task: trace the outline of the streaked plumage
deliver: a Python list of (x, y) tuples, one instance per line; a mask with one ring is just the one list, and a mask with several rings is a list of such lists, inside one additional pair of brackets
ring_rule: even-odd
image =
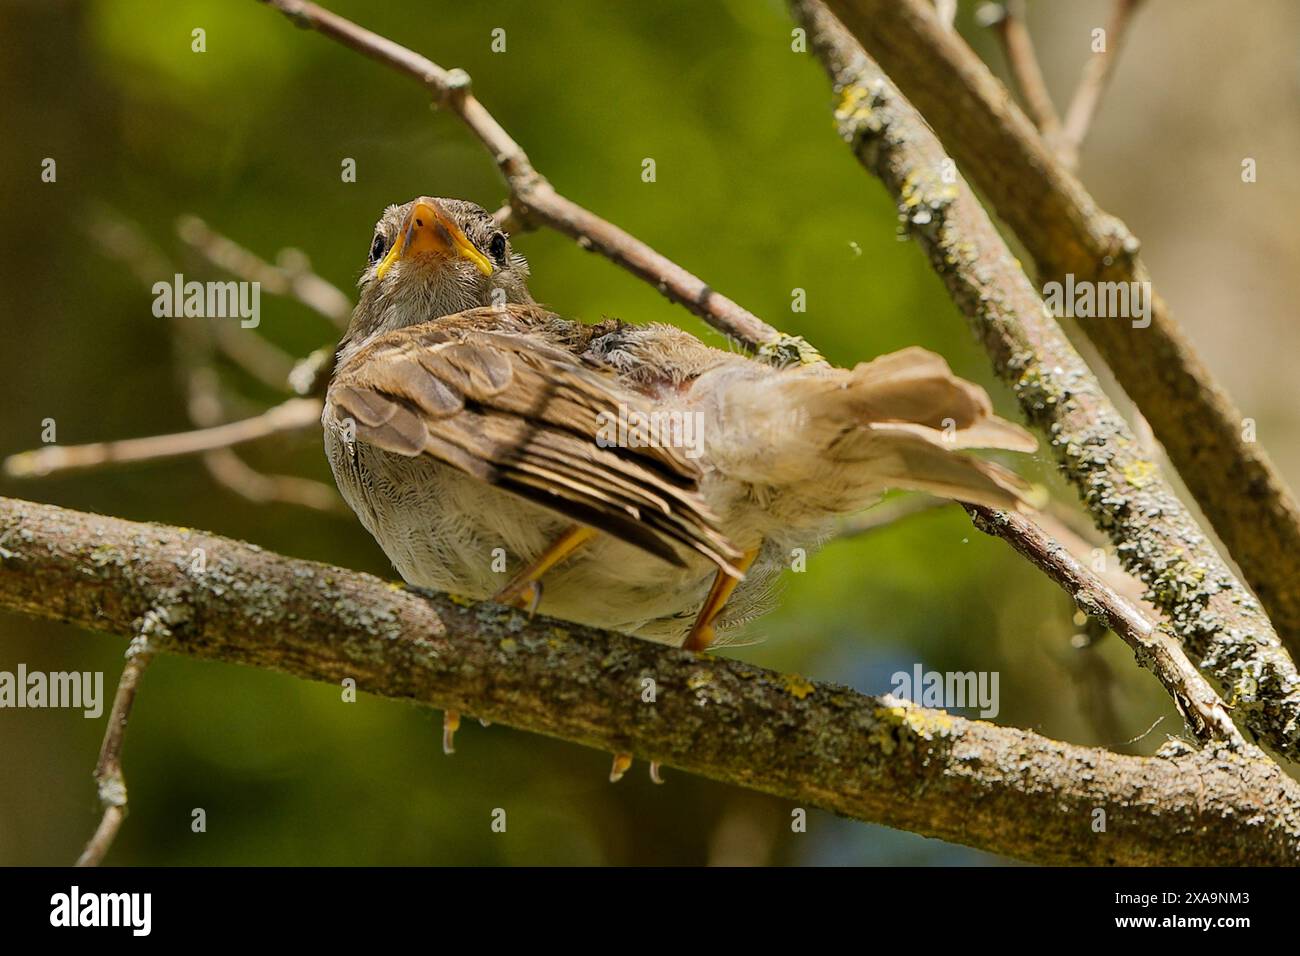
[[(1018, 507), (1026, 487), (1012, 472), (959, 451), (968, 448), (1034, 449), (1032, 436), (994, 415), (984, 390), (953, 375), (940, 357), (915, 347), (845, 370), (820, 363), (781, 370), (707, 345), (673, 326), (571, 322), (531, 303), (523, 260), (505, 247), (490, 275), (459, 256), (438, 253), (391, 255), (412, 205), (388, 209), (376, 230), (391, 253), (365, 270), (357, 312), (341, 346), (323, 417), (327, 452), (340, 490), (407, 582), (484, 600), (499, 591), (512, 572), (534, 559), (574, 520), (603, 533), (544, 576), (541, 612), (677, 645), (687, 634), (719, 567), (730, 568), (744, 550), (761, 549), (718, 623), (723, 633), (766, 609), (772, 583), (797, 548), (814, 551), (840, 516), (868, 507), (888, 488), (919, 490), (1001, 508)], [(698, 446), (602, 447), (596, 439), (612, 414), (637, 423), (653, 412), (698, 424)], [(484, 255), (503, 248), (490, 217), (473, 204), (430, 199)]]

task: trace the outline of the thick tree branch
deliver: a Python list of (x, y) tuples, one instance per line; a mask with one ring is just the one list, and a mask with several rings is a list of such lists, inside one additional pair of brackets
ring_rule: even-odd
[(515, 218), (525, 222), (540, 222), (576, 240), (583, 248), (596, 251), (656, 287), (666, 298), (687, 308), (723, 334), (777, 364), (816, 359), (816, 353), (804, 340), (783, 334), (649, 246), (558, 193), (533, 166), (523, 150), (470, 91), (470, 77), (461, 69), (446, 70), (427, 58), (306, 0), (260, 0), (285, 14), (298, 25), (312, 29), (423, 84), (436, 104), (460, 118), (494, 158), (509, 188)]
[[(608, 751), (628, 751), (681, 769), (843, 814), (1038, 862), (1112, 864), (1279, 864), (1300, 862), (1300, 787), (1257, 751), (1186, 753), (1175, 758), (1136, 758), (1055, 742), (1027, 732), (961, 718), (716, 657), (702, 656), (489, 605), (415, 594), (365, 574), (275, 555), (254, 546), (190, 530), (130, 522), (11, 499), (0, 499), (0, 607), (115, 634), (134, 635), (148, 619), (154, 650), (247, 664), (330, 683), (353, 677), (362, 690), (454, 710)], [(647, 679), (654, 681), (655, 702), (642, 701)], [(1098, 809), (1105, 812), (1105, 832), (1094, 832)]]
[[(1011, 227), (1034, 259), (1040, 283), (1063, 280), (1067, 273), (1087, 282), (1149, 282), (1149, 275), (1138, 254), (1139, 242), (1120, 221), (1104, 212), (1062, 164), (1004, 88), (956, 33), (943, 29), (928, 5), (917, 0), (829, 0), (829, 5), (936, 130), (963, 171), (989, 200), (999, 217)], [(1294, 656), (1300, 652), (1300, 507), (1260, 445), (1244, 438), (1244, 418), (1197, 355), (1160, 296), (1151, 288), (1151, 325), (1143, 329), (1116, 317), (1079, 322), (1150, 424), (1193, 496), (1258, 596)]]
[(944, 149), (922, 118), (818, 0), (792, 0), (791, 5), (837, 86), (839, 129), (863, 165), (881, 179), (899, 204), (900, 213), (990, 355), (998, 375), (1014, 389), (1025, 415), (1048, 435), (1062, 471), (1075, 486), (1099, 527), (1111, 536), (1124, 563), (1150, 587), (1150, 600), (1167, 614), (1176, 633), (1194, 659), (1226, 689), (1248, 728), (1292, 759), (1300, 758), (1300, 678), (1259, 606), (1212, 547), (1153, 462), (1138, 454), (1138, 441), (1040, 299), (982, 207), (958, 174), (952, 176)]

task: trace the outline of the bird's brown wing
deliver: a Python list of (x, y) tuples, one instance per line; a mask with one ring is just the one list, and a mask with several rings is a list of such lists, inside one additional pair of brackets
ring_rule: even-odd
[(392, 453), (410, 456), (428, 455), (467, 474), (605, 532), (680, 566), (683, 562), (677, 544), (695, 551), (730, 571), (739, 552), (718, 529), (717, 520), (698, 493), (699, 467), (679, 448), (649, 441), (642, 447), (602, 447), (597, 436), (611, 433), (619, 420), (644, 423), (649, 401), (582, 365), (575, 355), (534, 335), (501, 330), (486, 323), (457, 323), (453, 317), (384, 334), (343, 363), (334, 375), (327, 397), (338, 421), (354, 420), (357, 440)]

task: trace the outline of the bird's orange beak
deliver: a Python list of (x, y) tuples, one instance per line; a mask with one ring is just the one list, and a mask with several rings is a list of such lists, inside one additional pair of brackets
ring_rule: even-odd
[(483, 275), (490, 275), (495, 271), (491, 261), (478, 250), (441, 206), (437, 202), (421, 200), (414, 203), (403, 224), (397, 240), (377, 268), (375, 277), (380, 278), (397, 262), (421, 254), (449, 257), (458, 256), (472, 262)]

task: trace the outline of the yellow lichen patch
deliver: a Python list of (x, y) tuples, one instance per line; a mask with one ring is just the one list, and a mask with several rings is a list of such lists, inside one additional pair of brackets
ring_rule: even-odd
[(837, 118), (847, 117), (855, 113), (863, 100), (867, 98), (869, 92), (864, 88), (855, 84), (850, 84), (843, 89), (839, 103), (834, 111)]
[(919, 737), (928, 740), (947, 735), (954, 726), (953, 717), (941, 711), (932, 711), (921, 708), (910, 702), (904, 701), (894, 705), (877, 707), (874, 712), (874, 716), (881, 720), (889, 721), (906, 727)]
[(690, 690), (698, 690), (712, 683), (713, 677), (708, 671), (696, 671), (688, 678), (687, 685)]
[(462, 607), (472, 607), (477, 603), (472, 599), (463, 595), (451, 593), (447, 593), (446, 596), (452, 603)]
[(499, 643), (500, 649), (507, 652), (513, 652), (518, 646), (518, 642), (513, 638), (507, 637), (501, 639)]
[(1137, 488), (1142, 488), (1152, 480), (1156, 473), (1157, 467), (1153, 462), (1145, 460), (1138, 460), (1124, 466), (1123, 473), (1128, 482)]
[(803, 700), (815, 691), (815, 686), (805, 678), (797, 674), (786, 674), (782, 676), (784, 690), (798, 699)]

